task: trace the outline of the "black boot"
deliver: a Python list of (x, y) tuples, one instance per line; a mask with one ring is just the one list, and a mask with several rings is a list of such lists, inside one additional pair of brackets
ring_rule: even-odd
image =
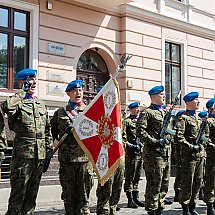
[(179, 197), (180, 190), (178, 189), (175, 190), (174, 202), (179, 202), (180, 198)]
[(196, 204), (194, 203), (190, 203), (189, 206), (189, 210), (191, 214), (192, 215), (199, 215), (199, 214), (196, 210)]
[(185, 204), (182, 204), (183, 214), (184, 215), (191, 215), (189, 211), (189, 206)]
[(130, 208), (138, 208), (138, 205), (133, 201), (132, 194), (131, 192), (126, 192), (126, 195), (128, 199), (128, 202), (127, 207)]
[(215, 208), (215, 201), (213, 204), (214, 210)]
[(204, 198), (204, 187), (201, 187), (199, 191), (199, 200), (203, 200)]
[(134, 191), (132, 192), (133, 194), (133, 201), (140, 207), (144, 207), (144, 205), (143, 201), (139, 201), (139, 191)]
[(172, 200), (166, 199), (164, 199), (164, 204), (167, 205), (171, 205), (173, 203)]
[(207, 205), (207, 215), (215, 215), (215, 212), (214, 207), (212, 203), (208, 204)]
[(156, 208), (156, 215), (163, 215), (163, 209), (162, 208), (158, 208), (157, 210)]
[(154, 211), (148, 211), (148, 213), (147, 211), (148, 215), (156, 215), (156, 212)]
[(117, 204), (116, 211), (120, 211), (120, 208)]

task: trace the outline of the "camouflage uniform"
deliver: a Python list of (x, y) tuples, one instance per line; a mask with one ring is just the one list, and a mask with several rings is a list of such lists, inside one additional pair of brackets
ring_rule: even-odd
[(8, 123), (10, 130), (15, 131), (12, 159), (10, 167), (10, 176), (11, 190), (8, 208), (8, 215), (19, 215), (32, 214), (36, 206), (36, 199), (43, 170), (44, 159), (48, 155), (52, 156), (52, 138), (50, 132), (50, 124), (45, 105), (37, 97), (33, 100), (27, 99), (25, 97), (25, 91), (21, 90), (17, 94), (7, 99), (4, 105), (3, 110), (8, 114)]
[[(203, 175), (203, 158), (205, 154), (204, 148), (202, 147), (200, 152), (196, 154), (196, 159), (193, 158), (193, 146), (197, 136), (202, 121), (200, 117), (196, 116), (192, 116), (187, 110), (181, 118), (177, 123), (176, 128), (177, 126), (177, 134), (178, 142), (181, 146), (181, 154), (182, 168), (183, 170), (182, 175), (181, 188), (180, 199), (180, 203), (183, 205), (195, 205), (200, 187), (202, 183)], [(207, 127), (205, 130), (207, 135)]]
[(4, 152), (6, 151), (7, 147), (7, 142), (5, 133), (5, 129), (4, 118), (2, 111), (0, 111), (0, 168), (1, 166), (2, 161), (4, 158)]
[[(161, 146), (156, 142), (160, 138), (159, 135), (163, 125), (164, 117), (166, 112), (163, 110), (157, 110), (152, 103), (149, 108), (147, 108), (142, 112), (141, 112), (139, 117), (137, 121), (137, 135), (144, 144), (143, 153), (144, 166), (146, 177), (147, 182), (146, 186), (145, 199), (145, 209), (149, 212), (162, 209), (164, 205), (164, 199), (168, 190), (169, 181), (170, 177), (170, 165), (171, 145), (165, 145)], [(170, 140), (172, 138), (169, 136), (166, 137)]]
[[(60, 177), (60, 181), (62, 188), (62, 193), (61, 197), (64, 202), (65, 212), (66, 210), (66, 215), (76, 215), (85, 214), (85, 215), (90, 213), (89, 208), (89, 197), (90, 191), (93, 185), (93, 168), (86, 155), (77, 142), (72, 134), (67, 136), (62, 145), (60, 146), (58, 156), (60, 164), (60, 168), (59, 173)], [(63, 107), (60, 107), (54, 114), (53, 118), (51, 119), (52, 133), (53, 139), (57, 139), (62, 137), (66, 130), (66, 128), (72, 124), (72, 120), (68, 116)], [(78, 113), (83, 112), (86, 106), (82, 104), (77, 111)], [(66, 106), (66, 111), (70, 111), (75, 110), (69, 105)]]
[(120, 199), (120, 195), (121, 193), (124, 176), (124, 166), (122, 163), (117, 169), (116, 171), (102, 187), (99, 183), (96, 191), (97, 199), (97, 214), (100, 215), (116, 215), (116, 208), (118, 203)]
[(130, 116), (126, 118), (123, 122), (123, 131), (122, 136), (123, 140), (123, 144), (125, 148), (125, 175), (124, 192), (129, 193), (133, 192), (133, 194), (135, 193), (139, 193), (139, 183), (141, 174), (143, 167), (143, 159), (141, 155), (142, 148), (138, 149), (138, 152), (132, 145), (136, 146), (137, 145), (136, 140), (136, 124), (137, 120), (136, 118), (134, 119), (130, 114)]
[(211, 141), (207, 146), (206, 149), (207, 154), (206, 167), (206, 180), (204, 194), (204, 201), (207, 203), (214, 203), (215, 199), (215, 190), (214, 192), (215, 186), (215, 118), (213, 117), (209, 117), (208, 119), (208, 123), (210, 131), (210, 133), (209, 137)]

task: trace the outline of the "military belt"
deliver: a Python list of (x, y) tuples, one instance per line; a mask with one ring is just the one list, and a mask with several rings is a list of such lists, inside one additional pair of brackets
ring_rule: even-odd
[(14, 136), (19, 137), (26, 138), (24, 137), (29, 138), (44, 139), (45, 137), (46, 136), (41, 133), (16, 133), (16, 135)]

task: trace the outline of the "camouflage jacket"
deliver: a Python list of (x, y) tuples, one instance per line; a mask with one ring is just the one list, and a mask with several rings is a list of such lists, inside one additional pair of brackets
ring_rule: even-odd
[(215, 155), (214, 156), (215, 150), (215, 118), (210, 116), (209, 117), (207, 120), (209, 128), (209, 141), (207, 147), (206, 146), (207, 157), (214, 157)]
[[(59, 149), (58, 156), (59, 161), (67, 163), (68, 162), (84, 162), (88, 161), (88, 159), (86, 155), (77, 142), (73, 135), (68, 135), (62, 144)], [(55, 111), (53, 118), (51, 120), (51, 130), (53, 138), (58, 140), (65, 134), (66, 128), (72, 124), (72, 121), (66, 112), (67, 111), (71, 112), (69, 111), (75, 110), (69, 105), (66, 106), (66, 111), (65, 112), (64, 106)], [(77, 111), (79, 113), (83, 112), (86, 107), (83, 103), (82, 107), (81, 105)]]
[(44, 159), (47, 155), (52, 157), (52, 143), (53, 143), (50, 130), (50, 123), (46, 108), (44, 104), (40, 99), (36, 98), (33, 100), (25, 99), (25, 91), (21, 90), (13, 96), (9, 97), (5, 102), (3, 106), (3, 111), (7, 113), (8, 117), (8, 123), (10, 130), (14, 131), (15, 135), (13, 149), (13, 156), (21, 158), (29, 158)]
[[(152, 103), (150, 106), (140, 113), (140, 115), (137, 121), (137, 129), (136, 134), (144, 144), (143, 155), (145, 159), (150, 159), (162, 157), (166, 157), (166, 158), (170, 157), (171, 153), (171, 144), (167, 145), (166, 143), (163, 147), (156, 143), (156, 140), (158, 140), (163, 124), (164, 119), (166, 112), (165, 110), (157, 110)], [(171, 136), (167, 134), (167, 139), (171, 140)]]
[(136, 145), (136, 125), (137, 119), (132, 119), (131, 116), (130, 116), (123, 120), (123, 127), (122, 136), (123, 144), (126, 154), (126, 156), (131, 157), (131, 156), (133, 157), (137, 155), (137, 153), (134, 153), (134, 148), (133, 150), (132, 145)]
[(4, 152), (6, 151), (7, 147), (7, 143), (5, 131), (4, 117), (2, 112), (0, 112), (0, 162), (4, 157)]
[[(190, 159), (192, 157), (193, 151), (193, 146), (197, 137), (202, 121), (202, 120), (200, 117), (196, 116), (197, 117), (192, 116), (189, 112), (186, 111), (181, 117), (178, 121), (176, 125), (176, 133), (178, 142), (181, 146), (181, 154), (182, 158), (186, 158)], [(196, 155), (196, 158), (199, 158), (205, 156), (205, 151), (203, 147), (199, 154), (198, 152)], [(209, 133), (208, 132), (208, 127), (207, 125), (204, 131), (205, 131), (205, 137), (208, 137)]]

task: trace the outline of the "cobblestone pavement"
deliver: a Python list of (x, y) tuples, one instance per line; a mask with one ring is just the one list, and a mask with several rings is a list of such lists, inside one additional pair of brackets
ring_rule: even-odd
[[(41, 186), (38, 197), (36, 210), (34, 214), (37, 215), (61, 215), (65, 214), (62, 201), (60, 200), (61, 188), (62, 187), (54, 185), (56, 186)], [(118, 215), (133, 215), (131, 214), (140, 215), (145, 215), (147, 214), (144, 208), (132, 209), (127, 208), (127, 199), (125, 194), (122, 190), (121, 198), (119, 203), (120, 211), (118, 211)], [(0, 189), (0, 215), (4, 215), (7, 208), (7, 201), (9, 194), (9, 189)], [(164, 215), (182, 215), (181, 207), (179, 203), (174, 203), (171, 205), (167, 205), (164, 211)], [(90, 210), (92, 215), (96, 215), (96, 200), (95, 191), (97, 186), (97, 182), (95, 179), (95, 184), (91, 192), (90, 205)], [(198, 201), (197, 207), (197, 211), (198, 211), (200, 215), (206, 215), (206, 207), (203, 201)], [(140, 197), (144, 200), (145, 178), (140, 181)], [(167, 198), (172, 200), (174, 194), (173, 190), (173, 186), (174, 178), (171, 178), (170, 188), (168, 193)]]

